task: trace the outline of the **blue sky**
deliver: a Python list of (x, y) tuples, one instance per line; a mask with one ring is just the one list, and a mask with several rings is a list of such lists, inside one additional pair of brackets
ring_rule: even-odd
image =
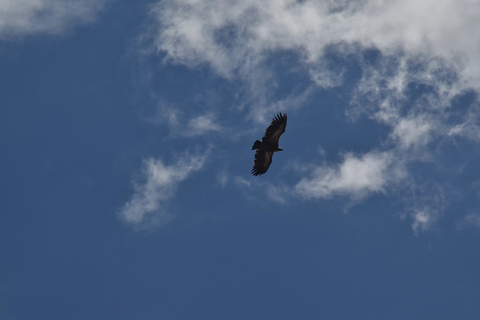
[[(478, 319), (480, 315), (480, 112), (480, 3), (476, 1), (292, 1), (232, 1), (208, 0), (146, 1), (0, 0), (0, 192), (0, 319)], [(251, 147), (278, 112), (288, 112), (288, 124), (279, 144), (285, 151), (275, 154), (269, 172), (256, 178), (250, 174), (254, 157)]]

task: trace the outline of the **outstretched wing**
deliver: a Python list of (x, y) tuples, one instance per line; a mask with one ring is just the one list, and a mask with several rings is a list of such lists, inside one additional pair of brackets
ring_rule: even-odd
[(279, 113), (272, 121), (270, 125), (266, 130), (264, 137), (262, 138), (262, 142), (273, 143), (277, 145), (278, 147), (278, 141), (280, 137), (285, 131), (286, 126), (287, 122), (287, 114), (285, 114)]
[(255, 154), (255, 157), (254, 166), (252, 170), (252, 174), (255, 176), (261, 175), (267, 172), (268, 169), (272, 161), (273, 151), (267, 151), (258, 149)]

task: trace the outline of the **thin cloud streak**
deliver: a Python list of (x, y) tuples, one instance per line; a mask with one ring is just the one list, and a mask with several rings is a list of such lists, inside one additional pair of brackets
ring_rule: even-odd
[(0, 39), (16, 38), (40, 33), (51, 34), (59, 34), (76, 25), (92, 22), (107, 0), (34, 0), (0, 0)]
[(144, 182), (134, 182), (134, 193), (130, 201), (129, 200), (118, 213), (123, 221), (136, 227), (153, 226), (163, 225), (172, 219), (175, 216), (164, 208), (165, 203), (174, 196), (178, 184), (185, 180), (192, 174), (202, 168), (207, 158), (209, 151), (203, 154), (197, 154), (183, 153), (176, 162), (170, 165), (164, 164), (162, 160), (150, 158), (144, 161), (142, 172)]
[(458, 225), (459, 228), (472, 227), (480, 228), (480, 214), (476, 213), (468, 213)]

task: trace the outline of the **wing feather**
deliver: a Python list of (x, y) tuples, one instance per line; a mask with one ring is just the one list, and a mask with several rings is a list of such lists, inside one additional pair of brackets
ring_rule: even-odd
[(264, 137), (262, 138), (262, 142), (264, 142), (275, 143), (278, 147), (278, 141), (280, 137), (285, 131), (286, 126), (287, 122), (287, 115), (285, 114), (279, 113), (272, 121), (270, 125), (266, 130)]
[(255, 156), (254, 166), (252, 170), (252, 174), (255, 176), (261, 175), (267, 172), (268, 169), (272, 161), (273, 151), (269, 151), (261, 150), (260, 149), (256, 151)]

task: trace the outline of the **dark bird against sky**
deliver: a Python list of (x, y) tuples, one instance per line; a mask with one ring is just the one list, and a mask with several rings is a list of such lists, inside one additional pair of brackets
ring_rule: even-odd
[(264, 137), (263, 136), (262, 141), (256, 140), (253, 146), (252, 145), (252, 150), (256, 150), (254, 166), (252, 170), (252, 175), (257, 176), (266, 173), (272, 161), (273, 153), (279, 151), (283, 151), (283, 149), (278, 146), (278, 142), (280, 137), (285, 131), (286, 126), (287, 122), (287, 114), (279, 113), (272, 121), (270, 125), (266, 130)]

